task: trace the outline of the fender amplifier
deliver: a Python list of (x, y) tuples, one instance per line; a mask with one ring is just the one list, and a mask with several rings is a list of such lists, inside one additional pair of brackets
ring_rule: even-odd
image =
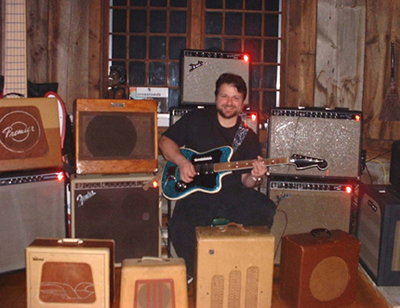
[[(246, 83), (249, 97), (250, 87), (249, 81), (250, 71), (250, 63), (249, 56), (244, 53), (240, 53), (218, 52), (202, 50), (183, 50), (183, 58), (181, 62), (182, 70), (181, 76), (182, 78), (182, 104), (193, 105), (209, 105), (215, 103), (215, 96), (214, 92), (216, 82), (220, 75), (224, 73), (233, 73), (241, 76)], [(248, 104), (248, 96), (244, 104)]]
[(95, 175), (73, 176), (71, 182), (71, 224), (72, 238), (112, 239), (115, 241), (116, 255), (116, 262), (120, 263), (127, 258), (140, 258), (144, 256), (150, 256), (159, 257), (161, 250), (161, 239), (159, 227), (161, 219), (160, 192), (158, 177), (151, 175)]
[(61, 238), (66, 236), (66, 222), (65, 187), (64, 174), (60, 171), (43, 173), (15, 174), (11, 176), (0, 176), (0, 248), (0, 272), (6, 272), (25, 268), (25, 261), (24, 252), (26, 247), (37, 237), (54, 237)]
[(157, 171), (158, 165), (157, 126), (157, 101), (151, 100), (143, 100), (139, 101), (133, 100), (89, 99), (78, 99), (75, 104), (75, 130), (76, 174), (115, 174), (138, 173), (151, 173)]
[(281, 251), (281, 240), (282, 236), (292, 234), (309, 232), (314, 228), (339, 229), (348, 232), (351, 230), (352, 209), (354, 183), (347, 181), (334, 181), (332, 180), (327, 182), (306, 180), (302, 181), (298, 180), (284, 180), (275, 178), (268, 181), (268, 196), (277, 204), (277, 210), (271, 230), (276, 238), (276, 250), (275, 263), (279, 264), (282, 258)]
[(49, 308), (67, 307), (72, 308), (108, 308), (114, 300), (115, 277), (114, 270), (114, 242), (110, 240), (93, 240), (57, 239), (37, 238), (26, 250), (26, 265), (27, 301), (28, 307)]
[(268, 140), (268, 157), (288, 157), (294, 154), (298, 154), (326, 160), (329, 167), (325, 170), (320, 170), (316, 168), (311, 168), (304, 170), (298, 170), (293, 166), (288, 165), (284, 166), (275, 166), (270, 168), (270, 173), (274, 175), (283, 175), (332, 178), (358, 178), (361, 173), (361, 159), (362, 115), (361, 111), (329, 110), (314, 108), (299, 109), (281, 108), (271, 109), (268, 128), (269, 135)]
[(272, 293), (273, 267), (274, 237), (267, 227), (244, 227), (234, 224), (223, 227), (196, 227), (197, 247), (196, 292), (196, 307), (241, 307), (264, 308), (271, 307)]
[(360, 203), (359, 217), (357, 227), (357, 236), (361, 242), (360, 262), (374, 281), (379, 286), (400, 286), (400, 193), (396, 192), (391, 185), (362, 185), (360, 191)]
[(21, 99), (14, 98), (8, 99), (0, 100), (0, 172), (50, 168), (62, 168), (61, 144), (58, 109), (58, 101), (54, 98), (25, 98)]

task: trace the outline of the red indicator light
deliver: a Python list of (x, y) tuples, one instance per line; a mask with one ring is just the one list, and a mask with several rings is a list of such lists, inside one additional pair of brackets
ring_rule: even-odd
[(158, 181), (153, 181), (152, 184), (153, 188), (157, 188), (159, 185)]
[(347, 194), (351, 194), (352, 192), (352, 187), (351, 186), (347, 186), (345, 187), (345, 191)]
[(359, 115), (355, 115), (355, 119), (357, 122), (361, 120), (361, 116)]
[(251, 121), (254, 122), (258, 121), (257, 120), (257, 115), (255, 114), (251, 114), (250, 118), (251, 116)]
[(249, 56), (247, 54), (243, 56), (243, 60), (246, 62), (250, 61), (249, 60)]
[(64, 180), (64, 174), (61, 172), (57, 174), (57, 178), (59, 182), (60, 181)]

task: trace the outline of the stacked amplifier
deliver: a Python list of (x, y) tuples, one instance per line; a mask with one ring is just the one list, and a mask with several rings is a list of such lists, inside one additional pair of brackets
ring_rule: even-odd
[(271, 231), (276, 236), (276, 245), (275, 264), (281, 264), (281, 238), (286, 235), (310, 232), (314, 229), (321, 228), (329, 230), (338, 229), (352, 233), (355, 215), (353, 207), (354, 191), (358, 189), (358, 182), (361, 172), (361, 163), (362, 113), (358, 111), (352, 111), (340, 109), (304, 108), (276, 108), (271, 110), (268, 126), (268, 133), (267, 152), (269, 158), (290, 157), (289, 164), (273, 166), (269, 169), (270, 174), (267, 191), (270, 198), (277, 204), (277, 211)]
[(128, 258), (140, 258), (144, 256), (159, 257), (160, 253), (160, 187), (156, 174), (158, 167), (157, 127), (157, 102), (153, 100), (145, 100), (77, 99), (75, 103), (75, 165), (76, 173), (71, 179), (71, 236), (75, 238), (102, 239), (111, 239), (115, 241), (115, 262), (119, 263)]
[(8, 98), (0, 100), (0, 242), (0, 246), (4, 248), (0, 250), (0, 273), (21, 269), (25, 267), (25, 248), (37, 237), (65, 237), (66, 233), (65, 202), (65, 185), (62, 158), (59, 105), (56, 98)]

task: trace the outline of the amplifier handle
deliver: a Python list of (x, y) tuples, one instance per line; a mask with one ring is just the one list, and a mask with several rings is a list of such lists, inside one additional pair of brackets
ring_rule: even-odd
[(244, 228), (243, 224), (238, 224), (233, 222), (229, 222), (231, 223), (226, 224), (222, 230), (220, 231), (222, 232), (226, 232), (228, 228), (228, 227), (233, 226), (240, 228), (243, 232), (248, 232), (248, 230)]
[(59, 239), (58, 242), (60, 244), (74, 244), (79, 245), (83, 243), (83, 241), (84, 240), (80, 239), (64, 238), (63, 239)]
[(159, 257), (145, 256), (141, 258), (142, 259), (138, 261), (141, 262), (148, 260), (157, 261), (163, 262), (166, 261), (170, 261), (167, 259), (161, 258)]

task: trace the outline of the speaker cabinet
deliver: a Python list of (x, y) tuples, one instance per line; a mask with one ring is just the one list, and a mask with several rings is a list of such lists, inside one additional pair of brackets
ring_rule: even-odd
[(114, 242), (110, 240), (93, 240), (49, 239), (38, 238), (26, 250), (26, 260), (27, 268), (26, 272), (27, 294), (27, 307), (48, 308), (68, 307), (73, 308), (108, 308), (113, 301), (115, 284), (114, 269)]
[(281, 296), (284, 301), (290, 304), (291, 307), (304, 308), (329, 308), (351, 303), (355, 300), (356, 290), (356, 285), (358, 274), (358, 262), (360, 247), (360, 241), (355, 237), (341, 230), (334, 230), (330, 231), (325, 229), (323, 230), (314, 230), (310, 233), (298, 234), (283, 237), (282, 250), (281, 277)]
[(324, 159), (328, 162), (328, 168), (325, 170), (320, 170), (316, 168), (312, 168), (304, 170), (296, 170), (295, 166), (288, 165), (282, 166), (275, 166), (270, 169), (271, 174), (278, 175), (304, 176), (313, 177), (336, 178), (358, 178), (361, 173), (361, 157), (362, 115), (360, 111), (323, 110), (314, 108), (303, 109), (277, 108), (271, 110), (268, 129), (269, 134), (268, 141), (268, 157), (287, 157), (293, 154), (297, 154)]
[(275, 263), (280, 265), (281, 257), (281, 238), (285, 235), (295, 234), (309, 232), (315, 228), (338, 229), (349, 232), (351, 224), (352, 208), (352, 200), (353, 194), (347, 191), (354, 191), (354, 183), (350, 182), (328, 181), (330, 182), (312, 181), (304, 181), (294, 180), (290, 181), (277, 179), (273, 179), (268, 182), (268, 192), (269, 196), (277, 205), (277, 210), (271, 231), (276, 238), (276, 248)]
[(396, 190), (400, 192), (400, 139), (399, 141), (395, 141), (392, 146), (391, 160), (390, 169), (390, 182), (394, 187)]
[[(247, 54), (240, 53), (217, 52), (201, 50), (183, 50), (183, 58), (181, 62), (182, 70), (182, 104), (189, 105), (209, 105), (215, 103), (215, 96), (214, 92), (216, 82), (220, 75), (224, 73), (233, 73), (241, 76), (246, 83), (248, 89), (250, 89), (249, 78), (250, 74), (250, 62)], [(248, 104), (248, 98), (246, 98), (245, 104)]]
[(187, 284), (186, 268), (184, 260), (180, 258), (174, 258), (166, 259), (145, 257), (141, 259), (125, 259), (122, 264), (121, 285), (120, 308), (173, 308), (188, 307)]
[(157, 128), (157, 102), (153, 100), (144, 100), (140, 101), (130, 100), (90, 99), (78, 99), (75, 104), (75, 118), (76, 174), (110, 174), (133, 173), (148, 173), (155, 172), (158, 167)]
[(19, 99), (14, 98), (8, 99), (0, 100), (0, 172), (11, 171), (18, 171), (35, 169), (56, 168), (62, 167), (60, 130), (59, 126), (58, 103), (55, 98), (27, 98)]
[(158, 179), (151, 175), (136, 175), (121, 175), (117, 176), (109, 175), (105, 176), (97, 175), (73, 176), (71, 180), (71, 220), (72, 238), (111, 239), (115, 240), (116, 262), (120, 263), (127, 258), (140, 258), (144, 256), (151, 256), (158, 257), (161, 252), (159, 225), (161, 220), (160, 201), (160, 191)]
[(228, 225), (224, 227), (196, 227), (197, 247), (196, 292), (196, 307), (217, 307), (221, 308), (234, 307), (252, 307), (257, 308), (271, 307), (272, 291), (274, 237), (267, 227), (242, 227), (238, 225), (232, 226)]
[(357, 235), (361, 242), (360, 262), (378, 286), (400, 286), (400, 194), (395, 192), (392, 186), (384, 185), (362, 185), (361, 190), (360, 206)]
[(66, 233), (65, 198), (65, 185), (62, 172), (56, 172), (22, 174), (10, 176), (0, 176), (0, 247), (0, 272), (5, 272), (25, 268), (25, 249), (36, 237), (65, 237)]

